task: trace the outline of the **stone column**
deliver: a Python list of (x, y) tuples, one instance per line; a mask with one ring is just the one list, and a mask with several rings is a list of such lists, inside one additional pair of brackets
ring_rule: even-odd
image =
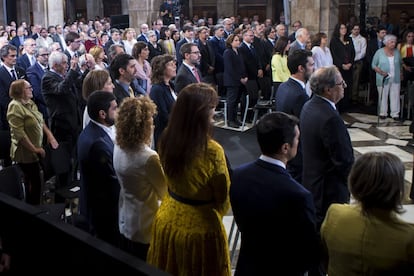
[(64, 25), (64, 8), (63, 1), (61, 0), (46, 0), (46, 11), (47, 11), (46, 15), (47, 25), (45, 26), (60, 24)]
[(29, 25), (34, 22), (31, 22), (30, 13), (31, 8), (30, 5), (30, 1), (21, 0), (17, 0), (16, 3), (17, 16), (16, 14), (17, 21), (16, 24), (20, 25), (20, 23), (24, 21)]
[(121, 0), (122, 15), (123, 13), (124, 15), (129, 13), (130, 12), (129, 10), (129, 6), (128, 2), (130, 1), (127, 0)]
[[(44, 27), (48, 25), (47, 6), (48, 4), (46, 0), (32, 0), (33, 23), (34, 24), (38, 24)], [(22, 2), (24, 1), (20, 1), (18, 2)], [(55, 1), (51, 1), (49, 2), (53, 2)]]
[(95, 19), (96, 16), (100, 16), (101, 18), (104, 16), (103, 11), (103, 1), (101, 0), (88, 0), (87, 2), (86, 0), (87, 14), (87, 19)]
[(237, 1), (231, 0), (217, 0), (217, 14), (218, 18), (223, 18), (233, 16), (235, 15), (235, 2)]
[(143, 23), (147, 23), (151, 27), (151, 22), (155, 20), (158, 16), (159, 8), (163, 0), (150, 0), (144, 1), (128, 0), (128, 8), (130, 28), (135, 28), (139, 34), (139, 26)]

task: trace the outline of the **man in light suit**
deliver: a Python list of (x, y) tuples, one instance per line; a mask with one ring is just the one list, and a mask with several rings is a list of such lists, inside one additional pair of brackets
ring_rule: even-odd
[(259, 159), (251, 163), (243, 165), (234, 171), (230, 193), (230, 198), (234, 217), (241, 233), (241, 247), (235, 274), (236, 276), (251, 275), (302, 275), (318, 262), (318, 239), (316, 229), (314, 206), (311, 193), (293, 179), (286, 169), (286, 163), (296, 155), (299, 137), (298, 119), (285, 113), (275, 112), (263, 116), (257, 125), (257, 137), (262, 153)]
[[(309, 98), (305, 90), (305, 83), (307, 82), (314, 70), (314, 62), (312, 56), (312, 52), (304, 50), (296, 50), (292, 55), (288, 56), (287, 65), (291, 74), (290, 78), (285, 82), (280, 85), (277, 91), (275, 104), (276, 106), (276, 111), (280, 111), (300, 118), (300, 114), (305, 103)], [(299, 143), (297, 156), (288, 163), (288, 170), (294, 179), (300, 183), (302, 183), (302, 160), (301, 143)]]
[(313, 195), (316, 211), (316, 218), (318, 230), (323, 221), (329, 206), (333, 203), (348, 203), (350, 198), (347, 183), (347, 178), (354, 160), (353, 150), (349, 134), (343, 120), (336, 109), (336, 104), (343, 98), (346, 85), (337, 67), (333, 66), (319, 68), (314, 72), (310, 80), (310, 85), (313, 92), (313, 96), (303, 107), (300, 118), (302, 139), (303, 167), (303, 184)]
[(295, 35), (296, 39), (291, 45), (289, 51), (289, 55), (290, 55), (296, 50), (302, 49), (306, 49), (306, 45), (310, 37), (309, 31), (305, 28), (301, 28), (297, 30)]
[(115, 134), (113, 128), (117, 106), (115, 96), (111, 93), (102, 91), (98, 91), (91, 94), (88, 99), (87, 108), (91, 121), (81, 133), (79, 137), (78, 146), (78, 152), (81, 181), (80, 212), (89, 222), (90, 232), (99, 238), (116, 246), (119, 246), (118, 209), (118, 200), (120, 188), (113, 165), (113, 154)]
[(185, 43), (180, 49), (180, 53), (184, 58), (182, 63), (178, 70), (177, 74), (175, 78), (175, 91), (178, 93), (185, 87), (189, 84), (201, 82), (201, 73), (196, 66), (200, 65), (200, 61), (201, 55), (198, 46), (194, 43)]

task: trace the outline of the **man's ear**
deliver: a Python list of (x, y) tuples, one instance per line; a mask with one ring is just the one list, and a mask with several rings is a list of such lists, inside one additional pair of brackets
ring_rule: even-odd
[(99, 110), (98, 114), (100, 115), (98, 117), (101, 119), (105, 119), (106, 117), (106, 112), (103, 110)]
[(284, 143), (281, 148), (282, 153), (285, 154), (288, 152), (289, 148), (289, 143)]

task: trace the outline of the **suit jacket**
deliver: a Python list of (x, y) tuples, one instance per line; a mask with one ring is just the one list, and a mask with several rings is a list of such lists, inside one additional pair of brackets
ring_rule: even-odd
[(39, 64), (37, 61), (34, 65), (27, 68), (26, 73), (28, 80), (32, 86), (33, 90), (33, 100), (36, 104), (39, 110), (43, 115), (45, 122), (48, 122), (48, 115), (46, 103), (43, 96), (41, 88), (41, 82), (42, 78), (45, 73), (45, 72)]
[(91, 121), (80, 134), (77, 147), (81, 181), (80, 210), (81, 214), (87, 218), (92, 233), (98, 237), (114, 245), (118, 244), (119, 233), (118, 222), (118, 201), (120, 188), (113, 165), (113, 155), (114, 145), (111, 139), (105, 131), (99, 126)]
[[(276, 111), (281, 111), (294, 116), (300, 119), (300, 114), (305, 103), (309, 98), (304, 88), (295, 79), (289, 78), (286, 82), (282, 83), (279, 87), (276, 94)], [(300, 183), (302, 183), (302, 172), (303, 168), (302, 151), (301, 142), (299, 142), (297, 153), (295, 157), (288, 162), (288, 169), (293, 178)]]
[(259, 68), (260, 69), (262, 69), (259, 58), (257, 54), (257, 53), (251, 51), (245, 43), (241, 43), (241, 44), (238, 49), (239, 53), (243, 60), (245, 69), (249, 80), (257, 80), (257, 76)]
[(212, 38), (208, 40), (208, 44), (211, 48), (214, 53), (214, 61), (215, 59), (214, 65), (215, 69), (215, 73), (223, 73), (224, 71), (224, 61), (223, 56), (225, 49), (226, 49), (224, 40), (222, 39), (219, 40), (216, 36), (213, 36)]
[(234, 217), (241, 233), (241, 246), (235, 274), (236, 276), (247, 275), (301, 275), (318, 261), (317, 254), (318, 239), (316, 234), (315, 213), (312, 196), (305, 188), (293, 179), (285, 169), (277, 165), (259, 159), (252, 163), (246, 164), (234, 170), (230, 192), (230, 198)]
[(318, 227), (320, 226), (331, 203), (345, 203), (349, 201), (349, 192), (347, 186), (347, 178), (354, 160), (353, 149), (348, 131), (342, 119), (337, 111), (332, 107), (328, 101), (319, 96), (315, 95), (303, 106), (300, 118), (303, 161), (303, 185), (313, 194), (316, 211)]
[(158, 143), (160, 138), (163, 131), (166, 127), (168, 123), (170, 114), (174, 104), (175, 100), (172, 95), (169, 87), (164, 83), (154, 84), (151, 88), (150, 97), (154, 102), (157, 106), (157, 113), (154, 119), (154, 126), (155, 124), (154, 133), (154, 144), (157, 149)]
[[(378, 46), (378, 41), (376, 37), (375, 39), (368, 40), (366, 54), (366, 59), (369, 66), (370, 69), (373, 57), (378, 49), (380, 49)], [(381, 41), (381, 48), (385, 46), (384, 45)]]
[[(13, 37), (11, 41), (9, 42), (10, 44), (15, 46), (17, 49), (17, 55), (19, 55), (20, 50), (20, 46), (24, 47), (22, 46), (24, 45), (20, 43), (20, 40), (18, 36), (14, 36), (16, 37)], [(27, 36), (24, 36), (24, 40), (25, 40), (30, 37)]]
[[(270, 67), (274, 45), (272, 43), (269, 39), (265, 39), (262, 41), (263, 53), (263, 68), (265, 75), (271, 77), (271, 65)], [(266, 71), (265, 69), (267, 65), (269, 65), (269, 69)]]
[(289, 50), (288, 55), (291, 55), (294, 51), (298, 50), (303, 49), (299, 42), (296, 39), (291, 45)]
[(49, 71), (44, 74), (41, 84), (42, 93), (45, 100), (50, 118), (50, 127), (55, 136), (60, 133), (57, 138), (58, 141), (70, 139), (75, 142), (81, 128), (81, 115), (78, 107), (79, 103), (78, 93), (75, 86), (76, 81), (79, 73), (71, 69), (66, 74), (65, 78), (52, 71)]
[(17, 61), (17, 65), (26, 71), (29, 66), (30, 68), (31, 64), (29, 58), (27, 54), (25, 54), (18, 57)]
[(224, 66), (224, 86), (236, 86), (238, 87), (242, 85), (242, 84), (239, 79), (246, 77), (246, 74), (242, 57), (232, 49), (226, 49), (223, 56), (225, 61)]
[[(186, 65), (182, 64), (179, 68), (174, 82), (175, 90), (178, 93), (185, 87), (190, 84), (198, 82), (194, 75)], [(194, 68), (197, 70), (200, 77), (201, 79), (201, 74), (197, 68)]]
[[(7, 121), (7, 117), (6, 117), (8, 105), (11, 100), (9, 96), (9, 91), (10, 85), (14, 80), (9, 72), (4, 66), (0, 66), (0, 130), (7, 130), (9, 129), (9, 125)], [(17, 66), (15, 66), (15, 70), (18, 79), (26, 79), (25, 71), (21, 68)]]
[(188, 43), (188, 41), (184, 38), (183, 38), (177, 42), (175, 48), (176, 46), (176, 53), (177, 67), (178, 69), (181, 65), (183, 60), (183, 57), (180, 52), (180, 49), (183, 44)]
[[(116, 81), (113, 82), (114, 86), (113, 93), (115, 95), (118, 106), (122, 103), (123, 99), (131, 97), (130, 96), (129, 91), (125, 91), (125, 89)], [(135, 96), (135, 93), (134, 94)]]
[(208, 72), (209, 66), (213, 66), (214, 68), (215, 60), (215, 54), (212, 48), (211, 49), (211, 45), (206, 42), (206, 44), (204, 44), (199, 40), (198, 39), (197, 44), (201, 54), (200, 65), (197, 67), (199, 68), (203, 78), (207, 76), (215, 73), (213, 72), (209, 74)]

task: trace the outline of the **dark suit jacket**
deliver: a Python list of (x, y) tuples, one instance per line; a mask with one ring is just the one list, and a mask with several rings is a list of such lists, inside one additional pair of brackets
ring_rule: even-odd
[(240, 81), (240, 79), (246, 77), (246, 74), (242, 57), (232, 49), (226, 49), (223, 56), (225, 61), (224, 66), (224, 86), (236, 86), (238, 87), (242, 85)]
[(75, 142), (81, 128), (81, 115), (78, 107), (79, 103), (78, 94), (75, 85), (79, 73), (71, 69), (66, 74), (65, 78), (52, 71), (49, 71), (44, 74), (41, 84), (42, 93), (45, 100), (50, 118), (50, 128), (59, 142), (61, 140)]
[[(263, 54), (263, 66), (264, 74), (269, 77), (271, 77), (271, 65), (270, 67), (272, 56), (274, 46), (270, 40), (266, 39), (265, 38), (262, 42), (263, 46), (262, 45), (264, 53)], [(267, 71), (265, 70), (267, 65), (269, 65), (269, 69)]]
[(119, 236), (118, 223), (118, 201), (120, 188), (113, 165), (113, 153), (114, 145), (111, 139), (103, 129), (91, 121), (80, 134), (77, 147), (81, 181), (80, 211), (82, 215), (86, 217), (90, 225), (91, 232), (99, 238), (117, 246)]
[(187, 38), (182, 38), (182, 39), (178, 41), (175, 47), (176, 47), (176, 53), (177, 67), (178, 69), (181, 65), (183, 60), (183, 57), (180, 52), (180, 49), (183, 44), (184, 44), (189, 42), (185, 39)]
[(124, 98), (129, 98), (130, 96), (129, 91), (125, 91), (125, 90), (118, 82), (114, 81), (113, 83), (114, 85), (113, 94), (115, 95), (118, 106), (121, 104)]
[(354, 160), (353, 149), (348, 131), (342, 119), (337, 111), (326, 100), (319, 96), (314, 95), (303, 107), (300, 118), (303, 161), (303, 185), (313, 194), (316, 211), (318, 227), (320, 227), (330, 203), (344, 203), (349, 201), (349, 192), (347, 186), (347, 178)]
[(32, 66), (31, 65), (29, 58), (27, 55), (28, 54), (25, 54), (18, 57), (17, 61), (17, 65), (26, 71), (28, 67)]
[(262, 69), (261, 66), (259, 58), (257, 54), (252, 52), (245, 43), (241, 43), (240, 47), (238, 48), (239, 52), (239, 53), (243, 59), (245, 69), (249, 80), (257, 80), (257, 76), (259, 68), (260, 69)]
[(170, 89), (165, 83), (156, 84), (152, 85), (150, 93), (150, 97), (154, 102), (157, 106), (157, 113), (154, 120), (154, 126), (155, 124), (154, 133), (154, 144), (157, 149), (158, 143), (160, 138), (163, 131), (167, 125), (169, 120), (169, 116), (174, 105), (175, 101), (170, 91)]
[(38, 62), (37, 61), (34, 65), (27, 68), (26, 73), (28, 80), (32, 86), (33, 90), (33, 99), (37, 106), (39, 110), (43, 115), (45, 122), (48, 122), (48, 115), (46, 103), (43, 96), (41, 89), (41, 82), (42, 78), (45, 73), (41, 66), (40, 66)]
[[(305, 103), (309, 98), (305, 91), (299, 83), (290, 77), (286, 82), (282, 83), (279, 87), (276, 94), (276, 111), (281, 111), (286, 113), (300, 118), (300, 114)], [(301, 141), (298, 147), (297, 155), (293, 159), (288, 162), (288, 169), (293, 178), (300, 183), (302, 183), (302, 162), (302, 152)]]
[[(7, 117), (6, 117), (8, 105), (11, 100), (9, 96), (9, 91), (10, 85), (14, 80), (11, 76), (9, 72), (4, 66), (0, 66), (0, 130), (8, 130), (9, 126), (7, 121)], [(26, 78), (25, 71), (21, 68), (15, 65), (15, 69), (18, 79), (24, 79)]]
[[(20, 43), (20, 41), (19, 37), (15, 36), (16, 37), (13, 37), (11, 41), (9, 43), (13, 45), (17, 48), (17, 55), (19, 55), (20, 49), (19, 49), (21, 45), (23, 48), (23, 44)], [(24, 40), (25, 40), (30, 37), (24, 36)]]
[[(182, 63), (177, 72), (174, 83), (175, 89), (177, 93), (177, 94), (185, 87), (189, 84), (196, 83), (198, 82), (194, 75), (190, 70), (188, 67), (183, 64)], [(201, 74), (197, 68), (196, 69), (201, 79)]]
[(230, 192), (230, 197), (233, 214), (241, 234), (241, 246), (235, 276), (248, 275), (301, 275), (317, 262), (317, 251), (318, 241), (315, 222), (315, 213), (312, 196), (305, 188), (293, 179), (285, 169), (279, 166), (259, 159), (252, 163), (246, 164), (234, 170)]
[(215, 54), (213, 50), (209, 44), (208, 43), (204, 44), (199, 40), (198, 39), (197, 44), (201, 54), (200, 64), (198, 67), (200, 70), (203, 78), (204, 77), (209, 76), (213, 77), (214, 72), (213, 72), (209, 74), (208, 71), (209, 66), (210, 66), (214, 67), (215, 61)]
[(214, 65), (215, 69), (215, 73), (223, 73), (224, 71), (224, 62), (223, 55), (226, 48), (225, 43), (223, 39), (219, 40), (216, 36), (213, 36), (212, 38), (208, 40), (208, 44), (211, 48), (214, 54), (214, 59), (215, 61)]

